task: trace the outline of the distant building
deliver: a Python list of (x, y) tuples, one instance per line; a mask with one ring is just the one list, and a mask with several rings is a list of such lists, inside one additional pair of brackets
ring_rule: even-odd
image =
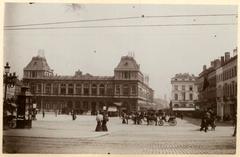
[(153, 98), (154, 92), (145, 82), (144, 77), (140, 70), (140, 67), (132, 56), (123, 56), (114, 71), (114, 76), (94, 76), (90, 74), (83, 74), (79, 69), (74, 76), (58, 76), (53, 74), (53, 70), (48, 65), (45, 57), (41, 56), (37, 56), (32, 58), (31, 62), (24, 68), (23, 82), (30, 87), (31, 92), (36, 100), (38, 109), (51, 111), (56, 110), (67, 112), (73, 110), (73, 109), (80, 113), (90, 113), (95, 114), (99, 110), (107, 109), (113, 111), (124, 111), (128, 112), (150, 108), (153, 103)]
[(154, 101), (154, 105), (155, 105), (154, 109), (157, 110), (165, 109), (169, 108), (169, 102), (165, 99), (155, 98)]
[(172, 105), (171, 107), (173, 111), (186, 112), (190, 112), (195, 111), (195, 101), (198, 99), (197, 94), (198, 96), (196, 82), (196, 77), (187, 73), (182, 74), (180, 73), (181, 74), (176, 74), (171, 80), (172, 89), (171, 104)]

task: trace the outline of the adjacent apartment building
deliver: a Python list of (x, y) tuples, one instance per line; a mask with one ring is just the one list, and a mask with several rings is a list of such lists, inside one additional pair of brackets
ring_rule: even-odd
[(106, 109), (110, 111), (125, 111), (127, 112), (141, 110), (150, 108), (153, 103), (154, 91), (149, 86), (140, 70), (140, 66), (132, 56), (123, 56), (114, 70), (114, 76), (94, 76), (90, 74), (83, 74), (80, 70), (76, 71), (75, 75), (71, 76), (54, 75), (53, 70), (48, 65), (46, 58), (41, 56), (35, 56), (24, 69), (23, 81), (25, 85), (29, 86), (39, 109), (50, 111), (54, 110), (63, 111), (75, 110), (80, 113), (91, 113), (95, 115), (96, 111)]
[(197, 82), (199, 93), (199, 98), (197, 104), (200, 106), (201, 110), (207, 110), (208, 108), (212, 108), (217, 115), (222, 119), (233, 116), (236, 112), (237, 108), (237, 48), (233, 50), (233, 55), (231, 58), (230, 53), (231, 52), (225, 52), (225, 56), (221, 56), (221, 57), (222, 58), (213, 60), (209, 68), (208, 69), (206, 65), (203, 66), (203, 70), (199, 75)]
[(187, 73), (182, 74), (180, 73), (181, 74), (177, 74), (171, 79), (172, 91), (171, 102), (172, 106), (171, 107), (173, 111), (179, 112), (192, 113), (194, 110), (195, 112), (195, 102), (198, 98), (197, 87), (195, 83), (196, 83), (196, 77)]

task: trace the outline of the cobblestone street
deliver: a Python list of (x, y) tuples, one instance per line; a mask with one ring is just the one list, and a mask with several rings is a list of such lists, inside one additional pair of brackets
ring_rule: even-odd
[(166, 124), (163, 126), (156, 126), (152, 125), (148, 126), (145, 123), (141, 125), (133, 125), (131, 121), (128, 125), (124, 124), (121, 124), (121, 119), (117, 118), (110, 118), (108, 125), (109, 132), (103, 132), (99, 133), (94, 131), (96, 123), (94, 116), (78, 116), (76, 121), (71, 121), (71, 116), (63, 115), (56, 117), (53, 115), (47, 115), (45, 119), (38, 117), (38, 120), (33, 122), (33, 129), (17, 129), (7, 130), (3, 132), (4, 136), (3, 152), (8, 153), (70, 153), (80, 153), (121, 154), (234, 154), (236, 150), (236, 138), (231, 136), (233, 132), (233, 127), (226, 125), (217, 126), (216, 131), (200, 132), (197, 124), (197, 120), (188, 118), (183, 120), (177, 119), (178, 123), (177, 126), (169, 126)]

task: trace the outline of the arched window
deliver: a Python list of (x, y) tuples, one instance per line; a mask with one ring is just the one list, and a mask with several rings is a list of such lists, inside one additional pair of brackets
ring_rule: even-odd
[(84, 90), (83, 88), (84, 95), (89, 95), (89, 84), (87, 83), (84, 84)]
[(106, 90), (107, 94), (108, 95), (113, 95), (113, 85), (111, 84), (107, 84), (107, 92)]
[(60, 92), (62, 95), (66, 94), (66, 84), (61, 84), (60, 87)]
[(92, 95), (97, 95), (97, 85), (96, 84), (92, 84)]
[(73, 94), (73, 84), (68, 84), (68, 94)]
[(105, 88), (104, 84), (100, 84), (99, 89), (99, 94), (101, 95), (105, 95)]

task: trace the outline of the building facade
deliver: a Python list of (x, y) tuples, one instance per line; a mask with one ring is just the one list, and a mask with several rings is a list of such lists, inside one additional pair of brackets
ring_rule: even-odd
[(237, 54), (237, 49), (234, 49), (233, 56), (234, 57), (230, 57), (230, 53), (228, 52), (225, 53), (225, 59), (223, 55), (221, 58), (221, 66), (216, 70), (217, 75), (216, 79), (217, 85), (216, 83), (217, 93), (216, 99), (217, 103), (217, 115), (222, 119), (220, 120), (224, 120), (228, 117), (233, 117), (237, 110)]
[(196, 77), (187, 73), (183, 73), (185, 74), (176, 74), (171, 80), (172, 89), (171, 104), (172, 105), (171, 107), (173, 111), (186, 112), (190, 112), (195, 111), (195, 102), (198, 98), (196, 82)]
[(230, 117), (236, 112), (237, 100), (237, 49), (234, 49), (233, 56), (234, 57), (230, 57), (230, 52), (225, 52), (225, 56), (221, 56), (221, 59), (216, 59), (212, 61), (210, 66), (208, 69), (205, 64), (203, 67), (203, 71), (199, 74), (197, 81), (199, 92), (199, 96), (198, 102), (197, 102), (200, 107), (201, 110), (207, 110), (208, 108), (212, 108), (215, 113), (222, 119), (226, 116)]
[(126, 112), (141, 110), (150, 107), (153, 103), (153, 98), (154, 92), (145, 81), (143, 75), (140, 70), (140, 67), (132, 56), (123, 56), (114, 71), (114, 76), (94, 76), (90, 74), (83, 74), (79, 69), (74, 76), (58, 76), (53, 74), (53, 70), (48, 65), (45, 57), (36, 56), (32, 58), (31, 62), (24, 68), (24, 73), (23, 80), (24, 84), (29, 86), (32, 94), (37, 103), (37, 107), (41, 110), (46, 110), (50, 111), (55, 110), (64, 111), (75, 110), (80, 113), (90, 113), (95, 114), (99, 110), (107, 109), (110, 111), (128, 111)]

